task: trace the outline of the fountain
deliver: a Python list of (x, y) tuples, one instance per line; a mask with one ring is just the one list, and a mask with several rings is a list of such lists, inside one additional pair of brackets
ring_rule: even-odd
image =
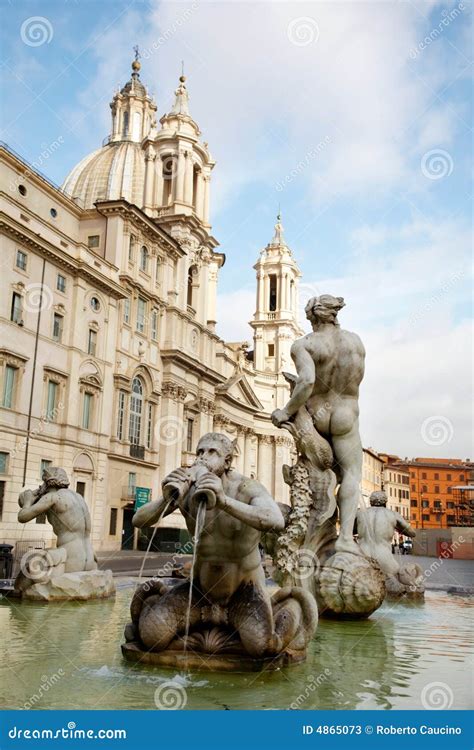
[(137, 588), (131, 604), (132, 621), (125, 629), (126, 642), (122, 647), (123, 656), (129, 660), (156, 665), (207, 670), (251, 670), (272, 669), (305, 660), (307, 644), (314, 634), (317, 623), (317, 609), (313, 596), (297, 585), (275, 590), (271, 597), (267, 586), (258, 547), (262, 531), (283, 530), (284, 520), (278, 505), (258, 481), (243, 476), (232, 467), (234, 445), (227, 436), (210, 432), (198, 442), (196, 462), (190, 469), (177, 469), (163, 480), (163, 497), (138, 509), (132, 522), (139, 527), (153, 525), (162, 514), (166, 503), (168, 513), (179, 507), (195, 540), (191, 579), (170, 587), (156, 578)]
[(25, 523), (45, 513), (57, 537), (57, 547), (49, 549), (33, 549), (26, 552), (20, 563), (20, 571), (15, 581), (14, 591), (24, 599), (46, 602), (70, 600), (83, 600), (109, 597), (116, 593), (111, 570), (98, 570), (90, 539), (91, 524), (89, 511), (83, 497), (79, 494), (69, 489), (69, 479), (64, 469), (57, 467), (46, 467), (42, 473), (43, 484), (36, 490), (25, 489), (20, 493), (18, 519), (20, 523)]

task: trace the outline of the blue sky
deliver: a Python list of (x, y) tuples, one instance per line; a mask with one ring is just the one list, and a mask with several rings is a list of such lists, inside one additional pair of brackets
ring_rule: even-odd
[[(212, 184), (211, 218), (214, 232), (228, 258), (219, 280), (219, 333), (229, 340), (251, 338), (246, 322), (253, 312), (255, 290), (253, 265), (262, 246), (270, 239), (279, 202), (288, 241), (302, 270), (302, 302), (318, 291), (344, 295), (347, 303), (340, 322), (359, 333), (368, 347), (367, 372), (362, 393), (362, 433), (365, 444), (403, 454), (471, 456), (469, 411), (470, 215), (472, 165), (471, 60), (471, 5), (467, 2), (290, 2), (133, 2), (70, 0), (59, 2), (15, 2), (8, 5), (1, 50), (5, 95), (2, 111), (2, 139), (30, 161), (38, 161), (51, 142), (61, 137), (61, 147), (42, 161), (42, 172), (58, 183), (85, 154), (98, 147), (109, 132), (109, 103), (116, 88), (128, 80), (133, 44), (140, 44), (143, 81), (156, 97), (160, 116), (170, 108), (183, 58), (192, 111), (216, 160)], [(441, 425), (441, 437), (426, 436), (426, 422)], [(243, 313), (235, 320), (236, 304)]]

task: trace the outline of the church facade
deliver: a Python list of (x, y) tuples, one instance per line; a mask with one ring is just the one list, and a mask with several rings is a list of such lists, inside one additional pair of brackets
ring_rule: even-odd
[[(19, 540), (49, 543), (53, 537), (48, 523), (17, 524), (18, 496), (22, 486), (37, 487), (44, 465), (64, 466), (71, 479), (71, 487), (84, 495), (91, 513), (93, 544), (97, 550), (132, 549), (144, 544), (130, 523), (136, 504), (158, 496), (162, 479), (176, 466), (191, 464), (199, 437), (207, 431), (221, 431), (236, 441), (236, 468), (259, 479), (280, 502), (288, 499), (280, 468), (290, 460), (293, 440), (271, 424), (270, 413), (285, 404), (289, 389), (280, 371), (290, 368), (290, 343), (301, 334), (297, 316), (299, 269), (285, 241), (279, 216), (273, 237), (256, 262), (256, 309), (253, 321), (253, 350), (246, 342), (226, 343), (216, 332), (217, 279), (226, 260), (210, 227), (210, 185), (215, 162), (190, 112), (184, 75), (180, 79), (172, 109), (157, 122), (157, 107), (140, 78), (140, 62), (133, 61), (131, 78), (111, 102), (111, 133), (102, 146), (77, 164), (59, 189), (8, 148), (0, 149), (3, 191), (1, 195), (2, 275), (3, 292), (0, 310), (0, 541), (14, 544)], [(157, 548), (171, 549), (185, 539), (182, 517), (174, 513), (161, 522), (156, 538)]]

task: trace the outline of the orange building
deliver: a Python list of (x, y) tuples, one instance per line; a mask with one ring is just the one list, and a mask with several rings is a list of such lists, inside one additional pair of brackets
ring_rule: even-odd
[(439, 459), (422, 457), (409, 460), (400, 460), (397, 465), (410, 472), (410, 487), (411, 523), (415, 528), (422, 529), (447, 528), (451, 526), (467, 525), (464, 515), (461, 520), (461, 514), (458, 488), (472, 484), (471, 480), (474, 464), (468, 460), (464, 461), (457, 459)]

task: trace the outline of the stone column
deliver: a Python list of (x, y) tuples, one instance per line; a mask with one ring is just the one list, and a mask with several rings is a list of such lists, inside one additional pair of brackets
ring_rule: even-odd
[(203, 218), (203, 207), (204, 191), (204, 187), (202, 171), (199, 171), (197, 175), (196, 187), (195, 206), (195, 211), (197, 216), (201, 219)]
[(175, 197), (177, 202), (183, 202), (184, 194), (184, 181), (186, 164), (185, 153), (179, 149), (178, 154), (176, 172), (175, 181), (176, 179), (176, 188)]
[(265, 274), (264, 278), (263, 289), (264, 298), (262, 308), (263, 312), (267, 312), (269, 308), (269, 300), (270, 282), (269, 275)]
[(156, 155), (152, 146), (148, 146), (145, 156), (145, 179), (144, 202), (145, 208), (152, 208), (153, 204), (154, 177), (155, 175), (155, 161)]
[(204, 178), (204, 194), (203, 217), (203, 221), (207, 224), (209, 224), (210, 199), (210, 176), (206, 175)]
[(216, 263), (212, 262), (206, 267), (208, 276), (207, 313), (207, 318), (206, 323), (216, 323), (216, 303), (217, 291), (218, 267)]
[(184, 202), (191, 205), (193, 197), (192, 195), (193, 189), (193, 166), (192, 153), (188, 151), (185, 154), (185, 165), (184, 188)]
[(161, 207), (163, 202), (163, 166), (161, 156), (157, 155), (154, 163), (155, 171), (154, 203), (155, 208)]
[(271, 436), (263, 435), (258, 435), (258, 442), (257, 465), (257, 478), (265, 487), (270, 493), (273, 493), (273, 477), (272, 444), (273, 440)]

